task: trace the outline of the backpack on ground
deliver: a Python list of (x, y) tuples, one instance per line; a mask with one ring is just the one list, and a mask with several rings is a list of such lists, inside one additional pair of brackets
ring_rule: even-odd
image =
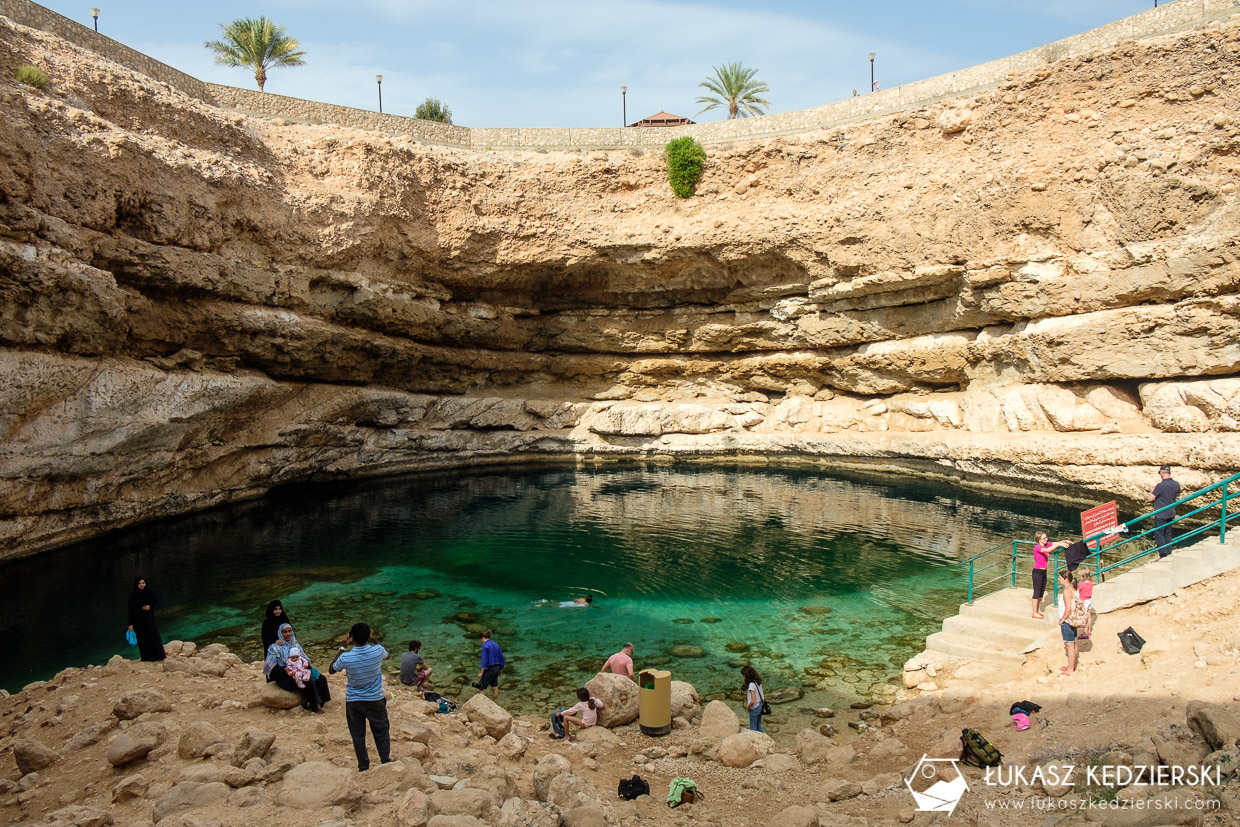
[(1002, 755), (993, 745), (974, 729), (964, 728), (960, 740), (962, 744), (961, 762), (979, 767), (989, 767), (998, 766), (1002, 759)]
[(1139, 654), (1146, 641), (1130, 626), (1118, 634), (1121, 645), (1124, 651), (1129, 655)]
[(438, 713), (449, 713), (457, 711), (457, 704), (450, 700), (435, 692), (424, 692), (424, 699), (430, 702), (437, 703), (439, 707)]
[(649, 795), (650, 791), (649, 783), (636, 774), (630, 779), (621, 779), (618, 784), (618, 794), (620, 798), (627, 800), (632, 800), (644, 795)]

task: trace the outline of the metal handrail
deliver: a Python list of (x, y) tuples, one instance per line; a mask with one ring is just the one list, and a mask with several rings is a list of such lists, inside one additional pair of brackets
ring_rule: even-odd
[[(1127, 521), (1123, 525), (1132, 526), (1176, 508), (1217, 490), (1222, 490), (1220, 497), (1166, 522), (1167, 527), (1193, 519), (1211, 509), (1220, 508), (1218, 518), (1201, 523), (1182, 535), (1173, 539), (1170, 545), (1201, 535), (1218, 525), (1220, 542), (1226, 542), (1227, 522), (1240, 517), (1240, 512), (1229, 513), (1228, 501), (1240, 497), (1239, 484), (1228, 491), (1229, 485), (1240, 481), (1240, 472), (1182, 498), (1171, 504), (1149, 512)], [(1031, 541), (1013, 539), (1010, 544), (1001, 544), (962, 561), (958, 565), (969, 564), (968, 603), (973, 603), (976, 592), (1008, 577), (1012, 586), (1016, 585), (1018, 545), (1034, 545)], [(1160, 547), (1156, 545), (1138, 550), (1122, 558), (1104, 565), (1104, 557), (1113, 558), (1117, 550), (1148, 537), (1163, 524), (1159, 522), (1151, 522), (1151, 527), (1108, 545), (1103, 544), (1101, 539), (1112, 535), (1105, 531), (1084, 538), (1085, 545), (1092, 550), (1086, 559), (1093, 559), (1093, 568), (1100, 583), (1104, 579), (1106, 573), (1127, 565), (1157, 551)], [(1058, 600), (1058, 575), (1060, 567), (1060, 554), (1056, 549), (1048, 573), (1052, 580), (1052, 600)], [(977, 575), (1003, 565), (1006, 561), (1009, 571), (977, 583)], [(1007, 561), (998, 556), (1001, 552), (1008, 555)], [(978, 562), (991, 557), (983, 564)]]

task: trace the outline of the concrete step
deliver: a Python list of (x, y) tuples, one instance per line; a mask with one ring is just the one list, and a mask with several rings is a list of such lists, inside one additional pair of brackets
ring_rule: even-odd
[(1017, 664), (1024, 662), (1025, 657), (1022, 652), (1006, 648), (993, 648), (970, 636), (962, 636), (946, 632), (938, 632), (930, 635), (926, 642), (926, 649), (952, 655), (974, 659), (1009, 662)]
[(1036, 621), (1026, 617), (1032, 625), (957, 615), (944, 620), (942, 628), (943, 632), (956, 637), (972, 639), (991, 648), (1006, 648), (1010, 650), (1020, 651), (1031, 641), (1051, 630), (1044, 621)]

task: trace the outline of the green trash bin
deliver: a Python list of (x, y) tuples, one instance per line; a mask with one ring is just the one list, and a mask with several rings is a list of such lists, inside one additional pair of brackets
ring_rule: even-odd
[(671, 721), (670, 672), (666, 670), (648, 669), (640, 672), (638, 677), (639, 695), (639, 727), (642, 733), (651, 736), (664, 736), (672, 731)]

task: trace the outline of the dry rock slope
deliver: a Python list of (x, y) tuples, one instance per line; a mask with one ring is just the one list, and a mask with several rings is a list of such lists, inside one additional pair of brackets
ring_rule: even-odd
[(401, 136), (248, 117), (211, 107), (63, 41), (0, 18), (0, 77), (29, 62), (52, 78), (46, 91), (3, 80), (0, 96), (0, 557), (18, 557), (120, 526), (254, 496), (280, 483), (519, 459), (761, 456), (940, 475), (963, 483), (1140, 501), (1155, 466), (1170, 462), (1187, 489), (1219, 479), (1240, 465), (1240, 269), (1237, 265), (1240, 25), (1233, 20), (1057, 62), (979, 94), (818, 132), (711, 147), (696, 197), (679, 202), (667, 186), (660, 156), (642, 151), (484, 152), (425, 146)]

